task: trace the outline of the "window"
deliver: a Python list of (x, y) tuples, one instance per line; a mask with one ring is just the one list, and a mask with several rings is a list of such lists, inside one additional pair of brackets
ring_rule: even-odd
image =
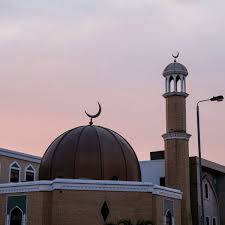
[(16, 162), (15, 162), (11, 164), (10, 167), (10, 182), (20, 182), (20, 169), (21, 169), (18, 163)]
[(165, 186), (165, 177), (160, 177), (160, 186)]
[(212, 225), (217, 225), (217, 221), (216, 217), (213, 217), (212, 220)]
[(179, 76), (177, 76), (176, 80), (176, 84), (177, 92), (181, 92), (182, 90), (181, 80)]
[(169, 92), (174, 92), (175, 91), (174, 88), (174, 80), (172, 76), (169, 78)]
[(35, 171), (32, 165), (30, 165), (26, 167), (25, 172), (25, 181), (34, 181), (35, 179)]
[(204, 186), (205, 192), (205, 198), (208, 199), (209, 199), (209, 195), (208, 184), (206, 182)]
[(10, 225), (22, 225), (22, 211), (17, 207), (15, 207), (12, 211), (10, 217)]
[(210, 225), (210, 219), (208, 215), (206, 218), (206, 225)]
[(169, 210), (168, 211), (166, 215), (166, 225), (172, 225), (172, 216)]
[(26, 172), (26, 181), (34, 181), (34, 173), (32, 172)]

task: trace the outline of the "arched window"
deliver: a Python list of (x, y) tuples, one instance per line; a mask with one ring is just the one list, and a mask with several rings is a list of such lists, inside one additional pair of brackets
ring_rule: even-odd
[(210, 225), (210, 217), (208, 215), (205, 219), (206, 223), (206, 225)]
[(181, 80), (179, 76), (177, 76), (176, 80), (176, 84), (177, 92), (181, 92), (182, 90), (181, 84)]
[(28, 165), (25, 170), (25, 181), (34, 181), (35, 179), (35, 170), (32, 165)]
[(174, 88), (174, 80), (172, 76), (169, 78), (169, 92), (174, 92), (175, 91)]
[(217, 225), (217, 219), (218, 218), (214, 217), (212, 219), (212, 225)]
[(172, 225), (172, 216), (170, 211), (168, 209), (166, 216), (166, 225)]
[(12, 182), (20, 182), (20, 174), (21, 168), (17, 162), (13, 162), (10, 166), (10, 170), (9, 170), (10, 172), (9, 177), (9, 181)]
[(205, 198), (208, 199), (209, 199), (209, 193), (208, 184), (206, 182), (204, 186), (205, 194)]
[(11, 211), (10, 216), (10, 225), (22, 225), (22, 221), (23, 215), (22, 211), (17, 207), (16, 207)]

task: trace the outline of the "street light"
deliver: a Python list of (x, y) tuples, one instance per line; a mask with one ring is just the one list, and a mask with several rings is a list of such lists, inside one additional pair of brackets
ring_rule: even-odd
[(203, 196), (202, 179), (202, 164), (201, 151), (201, 147), (200, 132), (200, 128), (199, 111), (199, 103), (209, 101), (223, 101), (224, 97), (221, 95), (217, 96), (215, 96), (211, 98), (199, 101), (197, 104), (197, 123), (198, 139), (198, 148), (199, 164), (199, 170), (200, 184), (200, 188), (201, 204), (201, 224), (204, 225), (205, 223), (204, 218), (204, 213)]

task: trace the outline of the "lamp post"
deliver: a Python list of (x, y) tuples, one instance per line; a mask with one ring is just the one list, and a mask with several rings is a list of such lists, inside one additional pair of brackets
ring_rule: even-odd
[(200, 131), (200, 127), (199, 110), (199, 105), (201, 102), (212, 101), (223, 101), (224, 97), (221, 95), (214, 97), (208, 99), (202, 100), (197, 103), (197, 122), (198, 140), (198, 147), (199, 165), (199, 170), (200, 184), (200, 188), (201, 206), (201, 224), (204, 225), (205, 223), (204, 218), (204, 212), (203, 195), (202, 178), (202, 165), (201, 150), (201, 146)]

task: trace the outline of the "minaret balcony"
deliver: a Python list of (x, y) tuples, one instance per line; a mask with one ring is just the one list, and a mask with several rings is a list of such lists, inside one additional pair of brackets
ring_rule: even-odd
[(170, 133), (166, 133), (162, 135), (163, 139), (166, 140), (170, 140), (174, 139), (178, 140), (177, 139), (181, 140), (185, 140), (189, 141), (189, 140), (191, 136), (191, 135), (185, 132), (168, 132)]
[(187, 97), (189, 94), (185, 92), (168, 92), (164, 94), (163, 93), (163, 97), (168, 98), (166, 97), (173, 96), (180, 96)]

